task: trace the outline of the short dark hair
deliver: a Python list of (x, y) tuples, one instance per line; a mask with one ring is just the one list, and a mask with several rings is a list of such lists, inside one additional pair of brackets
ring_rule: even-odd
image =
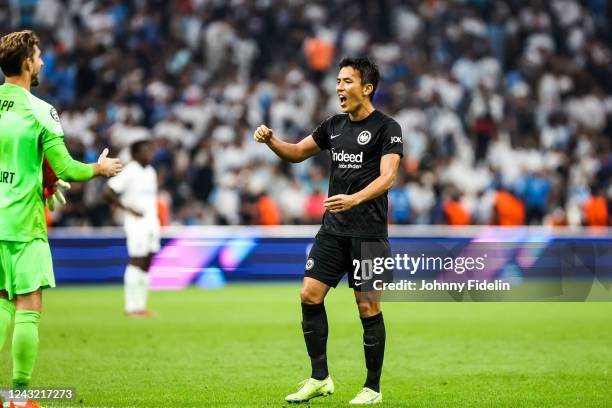
[(16, 76), (21, 75), (22, 65), (25, 59), (33, 57), (35, 50), (35, 46), (39, 44), (39, 40), (35, 33), (29, 30), (14, 32), (6, 35), (0, 38), (0, 67), (6, 76)]
[(372, 84), (373, 90), (369, 96), (371, 101), (372, 100), (380, 79), (380, 73), (377, 65), (367, 57), (358, 57), (356, 58), (344, 57), (338, 65), (340, 69), (344, 67), (351, 67), (360, 73), (361, 81), (362, 85), (368, 84)]
[(141, 149), (149, 143), (149, 140), (145, 139), (143, 139), (135, 142), (131, 144), (130, 149), (130, 153), (132, 157), (132, 158), (139, 153)]

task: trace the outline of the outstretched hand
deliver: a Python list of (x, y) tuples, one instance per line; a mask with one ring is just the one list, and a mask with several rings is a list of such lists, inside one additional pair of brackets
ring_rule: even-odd
[(105, 148), (99, 157), (97, 163), (99, 167), (99, 174), (108, 177), (113, 177), (123, 170), (123, 166), (118, 158), (111, 158), (107, 157), (109, 152), (108, 148)]

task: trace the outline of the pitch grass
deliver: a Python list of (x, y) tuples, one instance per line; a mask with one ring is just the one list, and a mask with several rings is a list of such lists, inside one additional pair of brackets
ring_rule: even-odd
[[(194, 289), (173, 293), (152, 293), (151, 306), (160, 313), (156, 319), (130, 320), (122, 315), (122, 293), (119, 287), (81, 287), (57, 289), (45, 293), (39, 357), (32, 385), (36, 387), (75, 387), (79, 401), (65, 406), (98, 407), (238, 407), (283, 406), (283, 396), (295, 390), (298, 382), (310, 375), (300, 327), (299, 287), (295, 285), (238, 285), (215, 291)], [(384, 310), (388, 336), (383, 382), (384, 407), (603, 407), (612, 405), (612, 303), (385, 303)], [(334, 396), (313, 400), (312, 406), (346, 406), (362, 385), (365, 373), (362, 345), (362, 331), (350, 290), (344, 287), (333, 291), (326, 302), (330, 325), (328, 352), (330, 369), (337, 388)], [(10, 356), (7, 346), (0, 354), (1, 384), (6, 386), (10, 376)]]

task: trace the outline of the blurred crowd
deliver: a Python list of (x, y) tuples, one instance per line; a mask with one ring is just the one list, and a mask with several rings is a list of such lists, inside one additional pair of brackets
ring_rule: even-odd
[[(0, 25), (3, 33), (31, 27), (41, 36), (44, 65), (43, 82), (34, 92), (57, 107), (71, 153), (80, 160), (93, 161), (105, 146), (128, 160), (127, 148), (135, 139), (150, 138), (156, 144), (155, 166), (159, 174), (161, 221), (166, 224), (280, 224), (319, 223), (324, 210), (322, 204), (327, 192), (330, 161), (327, 152), (295, 166), (283, 163), (263, 145), (252, 142), (252, 133), (259, 124), (268, 124), (281, 139), (296, 141), (312, 132), (319, 122), (340, 110), (335, 90), (337, 63), (342, 56), (371, 56), (380, 66), (382, 79), (374, 101), (377, 108), (398, 120), (403, 130), (405, 157), (390, 196), (390, 221), (399, 224), (485, 224), (608, 225), (612, 190), (612, 33), (609, 20), (612, 6), (607, 0), (408, 1), (204, 0), (0, 0)], [(100, 195), (104, 180), (73, 187), (66, 207), (54, 215), (54, 226), (113, 225), (120, 220)]]

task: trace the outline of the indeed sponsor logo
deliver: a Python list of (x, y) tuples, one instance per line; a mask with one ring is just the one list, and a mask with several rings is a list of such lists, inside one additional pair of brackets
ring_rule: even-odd
[(348, 163), (363, 163), (363, 151), (358, 154), (350, 154), (346, 152), (343, 150), (339, 152), (336, 152), (332, 150), (332, 160), (334, 161)]

